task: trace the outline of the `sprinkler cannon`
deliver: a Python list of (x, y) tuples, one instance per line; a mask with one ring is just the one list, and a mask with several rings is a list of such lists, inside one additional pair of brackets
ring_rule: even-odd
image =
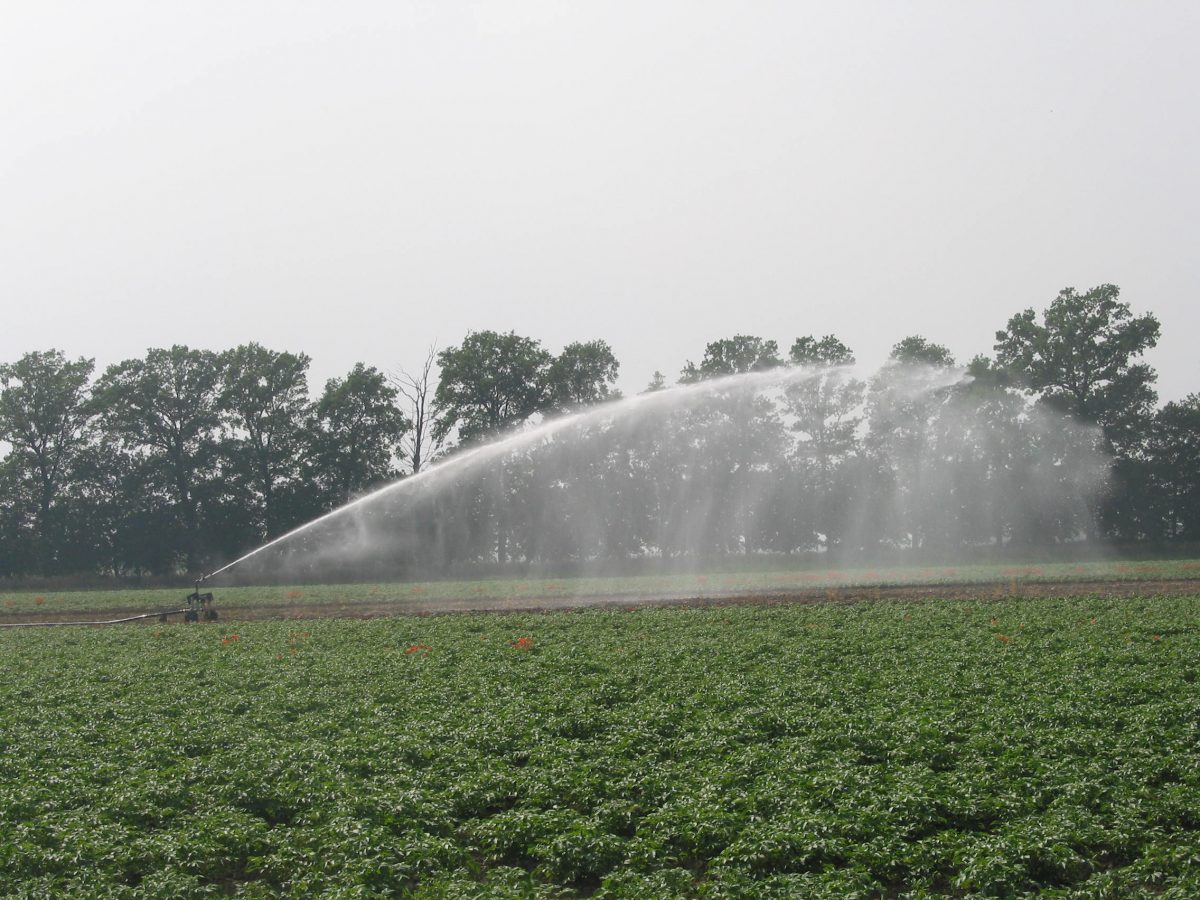
[(169, 616), (182, 613), (186, 623), (218, 620), (218, 614), (214, 606), (214, 597), (211, 592), (201, 593), (200, 584), (210, 576), (205, 576), (195, 581), (195, 590), (185, 597), (186, 608), (181, 609), (163, 610), (101, 621), (59, 621), (0, 623), (0, 629), (31, 627), (50, 627), (80, 625), (89, 626), (112, 625), (157, 617), (160, 622), (167, 622)]
[(218, 613), (213, 606), (214, 596), (211, 592), (201, 593), (200, 587), (205, 578), (201, 578), (195, 581), (195, 590), (185, 598), (187, 607), (184, 613), (184, 621), (190, 623), (202, 620), (213, 621), (218, 618)]

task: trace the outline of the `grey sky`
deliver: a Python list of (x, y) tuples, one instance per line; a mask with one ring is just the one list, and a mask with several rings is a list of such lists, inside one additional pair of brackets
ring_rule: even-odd
[(775, 338), (785, 349), (798, 334), (836, 332), (869, 363), (911, 332), (948, 344), (962, 360), (991, 347), (993, 332), (1024, 306), (1044, 307), (1062, 287), (1117, 282), (1134, 309), (1158, 314), (1165, 336), (1151, 357), (1164, 401), (1200, 390), (1200, 264), (1196, 250), (1200, 184), (1200, 3), (663, 3), (310, 3), (6, 2), (0, 6), (0, 361), (50, 346), (106, 364), (177, 342), (218, 350), (251, 340), (312, 355), (314, 387), (360, 360), (381, 367), (418, 366), (429, 343), (456, 344), (468, 329), (517, 330), (557, 349), (570, 340), (608, 339), (622, 363), (622, 387), (639, 391), (658, 367), (670, 378), (710, 340), (740, 332)]

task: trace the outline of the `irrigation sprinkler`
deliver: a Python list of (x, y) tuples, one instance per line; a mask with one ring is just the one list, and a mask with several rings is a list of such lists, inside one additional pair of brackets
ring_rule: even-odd
[[(200, 593), (200, 584), (210, 576), (203, 576), (194, 582), (194, 591), (185, 598), (187, 606), (184, 612), (184, 622), (189, 623), (197, 622), (202, 619), (206, 621), (215, 621), (218, 617), (218, 613), (214, 606), (214, 596), (212, 592)], [(166, 614), (162, 617), (165, 621)]]
[(185, 607), (176, 609), (162, 610), (107, 620), (69, 621), (49, 621), (0, 623), (0, 629), (35, 627), (80, 626), (89, 626), (112, 625), (153, 618), (165, 623), (170, 616), (182, 614), (184, 623), (207, 622), (215, 621), (220, 617), (214, 605), (215, 599), (212, 592), (201, 593), (200, 586), (209, 576), (205, 575), (194, 582), (194, 591), (184, 598)]

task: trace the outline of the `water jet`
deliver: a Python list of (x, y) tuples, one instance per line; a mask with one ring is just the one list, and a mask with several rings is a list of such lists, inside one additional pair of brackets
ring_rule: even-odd
[(1001, 546), (1028, 532), (1067, 542), (1082, 534), (1108, 467), (1094, 433), (1011, 390), (976, 387), (961, 369), (891, 364), (871, 373), (851, 366), (787, 367), (708, 380), (608, 402), (577, 413), (534, 420), (490, 441), (461, 449), (416, 475), (393, 482), (269, 540), (203, 576), (202, 582), (239, 570), (255, 580), (430, 576), (471, 566), (502, 572), (513, 565), (583, 569), (653, 558), (675, 568), (694, 568), (731, 556), (821, 554), (865, 561), (882, 556), (982, 545)]

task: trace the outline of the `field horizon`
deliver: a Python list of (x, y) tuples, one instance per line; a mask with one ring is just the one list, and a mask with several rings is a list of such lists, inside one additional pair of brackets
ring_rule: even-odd
[[(753, 569), (745, 566), (715, 567), (698, 571), (617, 576), (533, 577), (514, 575), (493, 578), (327, 584), (223, 585), (218, 581), (205, 582), (201, 590), (214, 592), (217, 607), (227, 619), (285, 617), (347, 617), (483, 611), (528, 611), (581, 608), (591, 605), (698, 604), (760, 600), (776, 603), (836, 600), (904, 599), (925, 596), (962, 596), (977, 590), (995, 597), (1091, 593), (1128, 593), (1134, 585), (1139, 592), (1159, 583), (1159, 590), (1175, 593), (1200, 591), (1200, 559), (1125, 560), (1087, 561), (821, 568), (811, 567)], [(187, 589), (158, 587), (55, 591), (35, 589), (0, 591), (0, 624), (21, 624), (40, 620), (66, 621), (92, 614), (130, 615), (182, 608)]]

